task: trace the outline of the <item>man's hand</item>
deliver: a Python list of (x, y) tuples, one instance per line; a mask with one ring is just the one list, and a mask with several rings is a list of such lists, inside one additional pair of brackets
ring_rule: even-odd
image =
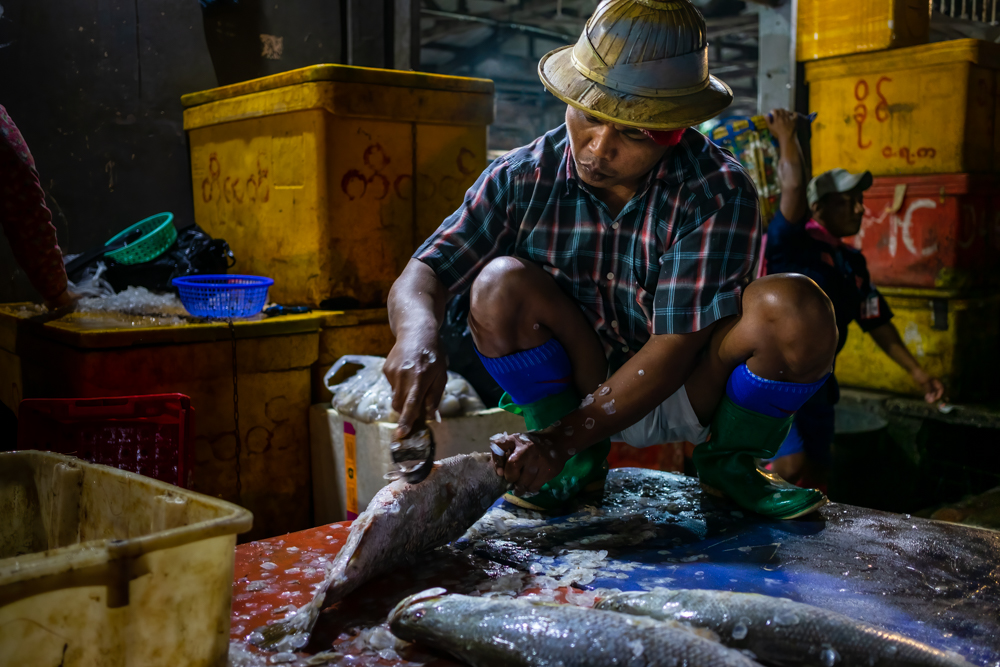
[(796, 132), (796, 127), (797, 113), (784, 109), (773, 109), (765, 118), (771, 132), (779, 142), (789, 141)]
[[(520, 494), (538, 492), (544, 484), (561, 472), (569, 457), (542, 433), (519, 433), (510, 435), (499, 434), (491, 437), (491, 446), (493, 461), (497, 474), (515, 486), (515, 491)], [(497, 453), (497, 449), (502, 450), (503, 456)]]
[(415, 424), (434, 414), (437, 409), (447, 382), (447, 362), (440, 349), (436, 331), (431, 331), (421, 335), (403, 336), (399, 338), (387, 357), (383, 370), (393, 389), (392, 406), (400, 415), (394, 438), (398, 441), (407, 437)]
[(942, 382), (937, 378), (931, 376), (921, 368), (917, 367), (913, 371), (911, 375), (915, 382), (922, 387), (925, 392), (925, 401), (932, 404), (942, 399), (944, 395), (945, 389)]

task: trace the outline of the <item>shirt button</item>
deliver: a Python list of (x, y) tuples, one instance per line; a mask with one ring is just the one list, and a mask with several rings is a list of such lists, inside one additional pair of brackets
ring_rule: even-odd
[(613, 328), (617, 328), (618, 326), (618, 322), (615, 320), (614, 319), (611, 323), (611, 325)]
[(629, 347), (627, 345), (622, 347), (622, 351), (626, 353), (629, 351)]
[(614, 279), (614, 275), (613, 272), (609, 272), (606, 276), (606, 277), (608, 280), (612, 280)]
[(611, 225), (612, 229), (617, 229), (619, 228), (619, 224), (620, 223), (616, 222)]

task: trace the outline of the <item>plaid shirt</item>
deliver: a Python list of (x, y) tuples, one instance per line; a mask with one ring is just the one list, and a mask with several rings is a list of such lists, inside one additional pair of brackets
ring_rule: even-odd
[(654, 334), (680, 334), (698, 331), (721, 318), (739, 313), (741, 290), (755, 273), (761, 235), (756, 190), (738, 161), (693, 129), (686, 131), (680, 143), (666, 154), (615, 219), (605, 204), (578, 178), (565, 125), (494, 161), (466, 194), (463, 203), (413, 255), (430, 266), (451, 293), (467, 291), (483, 267), (497, 256), (519, 256), (544, 268), (564, 291), (578, 303), (597, 332), (615, 370)]

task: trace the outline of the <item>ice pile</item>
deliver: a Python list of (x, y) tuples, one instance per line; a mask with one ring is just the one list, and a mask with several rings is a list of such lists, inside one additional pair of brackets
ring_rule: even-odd
[[(392, 407), (392, 389), (383, 372), (385, 358), (365, 355), (347, 355), (339, 359), (326, 374), (324, 382), (333, 395), (332, 407), (342, 414), (366, 422), (396, 422), (400, 416)], [(464, 377), (448, 370), (448, 378), (438, 410), (441, 417), (456, 417), (484, 410), (485, 406), (476, 392)], [(356, 373), (340, 383), (331, 383), (335, 375), (347, 364), (362, 366)]]
[(77, 310), (93, 312), (97, 311), (116, 312), (134, 315), (139, 315), (185, 317), (187, 312), (176, 294), (160, 294), (152, 292), (144, 287), (130, 287), (116, 294), (93, 297), (85, 297), (79, 300)]

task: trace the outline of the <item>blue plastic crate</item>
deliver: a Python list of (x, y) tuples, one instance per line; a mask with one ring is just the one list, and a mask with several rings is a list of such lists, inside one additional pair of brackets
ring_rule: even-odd
[(199, 317), (228, 318), (249, 317), (261, 312), (267, 300), (268, 289), (274, 282), (271, 278), (246, 275), (196, 275), (182, 277), (173, 279), (172, 283), (178, 290), (181, 302), (190, 314)]

